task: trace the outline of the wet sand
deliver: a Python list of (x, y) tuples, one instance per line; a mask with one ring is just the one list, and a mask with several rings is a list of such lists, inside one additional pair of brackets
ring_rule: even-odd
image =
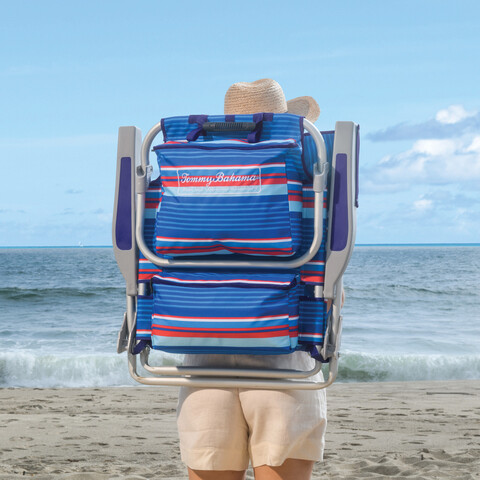
[[(138, 480), (159, 478), (186, 479), (186, 471), (180, 459), (175, 420), (177, 388), (140, 387), (134, 388), (47, 389), (0, 389), (0, 479), (33, 478), (37, 480)], [(480, 479), (480, 381), (449, 381), (445, 382), (416, 382), (337, 384), (328, 389), (329, 420), (324, 463), (316, 463), (313, 478), (354, 480), (362, 478), (429, 479)], [(254, 479), (250, 470), (246, 478)]]

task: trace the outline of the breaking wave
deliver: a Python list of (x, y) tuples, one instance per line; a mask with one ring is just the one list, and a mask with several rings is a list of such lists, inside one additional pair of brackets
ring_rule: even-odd
[[(126, 354), (119, 355), (114, 354), (59, 355), (34, 353), (25, 351), (0, 353), (0, 387), (21, 387), (40, 388), (132, 386), (139, 385), (129, 376)], [(453, 380), (480, 379), (480, 355), (454, 356), (430, 355), (401, 355), (369, 354), (348, 352), (340, 356), (338, 382), (371, 382), (402, 381)], [(152, 355), (152, 363), (170, 365), (180, 363), (180, 357), (157, 352)]]

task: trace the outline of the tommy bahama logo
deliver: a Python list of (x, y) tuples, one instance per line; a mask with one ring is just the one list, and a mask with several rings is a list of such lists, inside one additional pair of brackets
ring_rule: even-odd
[(183, 191), (187, 194), (195, 193), (200, 194), (211, 194), (220, 193), (224, 194), (247, 193), (257, 193), (261, 191), (261, 179), (260, 168), (256, 167), (248, 167), (248, 168), (232, 170), (227, 169), (205, 174), (207, 169), (182, 169), (177, 171), (179, 192)]
[(187, 184), (192, 183), (201, 184), (204, 186), (209, 186), (213, 184), (231, 183), (250, 184), (253, 182), (259, 182), (259, 175), (254, 174), (250, 175), (235, 175), (235, 173), (229, 175), (223, 172), (219, 172), (214, 176), (194, 176), (186, 172), (181, 175), (180, 180), (180, 184)]

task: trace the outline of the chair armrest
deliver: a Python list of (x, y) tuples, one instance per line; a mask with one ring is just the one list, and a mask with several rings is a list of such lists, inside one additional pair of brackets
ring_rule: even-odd
[(134, 186), (136, 161), (139, 156), (141, 144), (141, 133), (139, 129), (133, 126), (119, 128), (117, 155), (117, 165), (115, 195), (113, 214), (112, 235), (114, 254), (121, 272), (125, 279), (127, 287), (127, 295), (137, 295), (137, 280), (138, 258), (135, 237), (135, 191)]
[(335, 285), (343, 274), (348, 264), (354, 247), (356, 230), (356, 212), (358, 152), (357, 144), (358, 140), (358, 125), (352, 122), (336, 122), (330, 185), (328, 236), (326, 247), (326, 255), (324, 297), (330, 299), (334, 299), (334, 295), (341, 295), (341, 292), (335, 292)]

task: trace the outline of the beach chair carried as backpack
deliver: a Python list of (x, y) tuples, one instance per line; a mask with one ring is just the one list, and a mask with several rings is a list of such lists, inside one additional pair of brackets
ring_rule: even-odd
[[(320, 132), (305, 118), (290, 114), (257, 113), (252, 115), (195, 115), (166, 118), (152, 128), (142, 142), (140, 129), (133, 127), (119, 127), (113, 233), (114, 253), (127, 285), (127, 308), (118, 340), (118, 352), (128, 351), (130, 375), (140, 383), (154, 385), (186, 385), (198, 387), (284, 389), (319, 389), (330, 385), (336, 378), (342, 322), (341, 310), (342, 278), (354, 246), (358, 194), (359, 126), (351, 122), (337, 122), (334, 131)], [(149, 365), (150, 349), (174, 353), (279, 355), (304, 349), (317, 361), (311, 370), (220, 368)], [(154, 139), (160, 131), (165, 141), (155, 147), (160, 175), (153, 181), (149, 155)], [(324, 382), (309, 380), (326, 362), (329, 366), (328, 377)], [(148, 375), (137, 373), (137, 357)]]

